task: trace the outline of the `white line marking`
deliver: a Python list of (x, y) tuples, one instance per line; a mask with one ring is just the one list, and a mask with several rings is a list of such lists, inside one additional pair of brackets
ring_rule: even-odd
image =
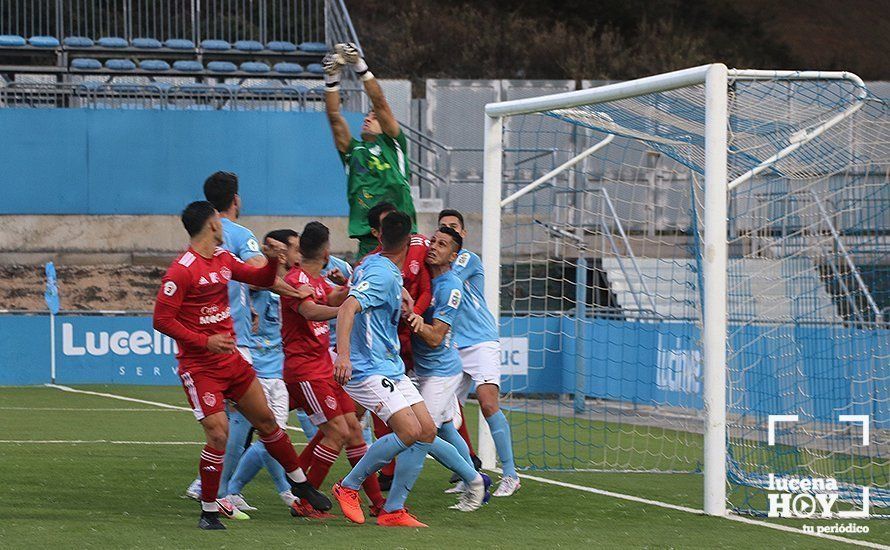
[(0, 407), (0, 410), (19, 411), (49, 411), (90, 412), (180, 412), (175, 410), (152, 408), (86, 408), (64, 407)]
[[(703, 510), (663, 502), (605, 490), (520, 473), (518, 477), (543, 483), (577, 490), (658, 507), (701, 515), (705, 515)], [(890, 550), (890, 546), (883, 545), (869, 541), (850, 539), (834, 535), (822, 533), (810, 533), (798, 528), (785, 525), (766, 522), (734, 514), (728, 514), (723, 518), (732, 521), (764, 527), (791, 533), (830, 540), (843, 543), (884, 550)], [(499, 468), (495, 472), (502, 473)]]
[[(177, 441), (137, 441), (115, 440), (108, 440), (100, 439), (98, 440), (0, 440), (0, 444), (102, 444), (125, 445), (185, 445), (202, 446), (206, 444), (205, 442)], [(296, 446), (304, 446), (308, 444), (301, 442), (293, 444)]]
[[(138, 399), (114, 394), (81, 390), (62, 385), (52, 384), (45, 384), (46, 387), (60, 390), (66, 392), (97, 396), (150, 405), (163, 408), (182, 411), (193, 412), (190, 408), (163, 403)], [(287, 426), (286, 429), (298, 432), (304, 432), (301, 428), (291, 426)]]

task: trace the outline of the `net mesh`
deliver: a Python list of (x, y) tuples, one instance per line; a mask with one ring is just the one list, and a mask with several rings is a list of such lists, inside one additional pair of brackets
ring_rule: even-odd
[[(701, 342), (702, 294), (702, 240), (705, 95), (701, 85), (614, 101), (505, 118), (503, 188), (505, 197), (610, 136), (613, 141), (503, 208), (501, 244), (501, 319), (504, 348), (527, 350), (527, 364), (512, 365), (505, 387), (519, 466), (534, 469), (699, 473), (702, 467), (703, 435)], [(850, 80), (732, 80), (729, 88), (728, 151), (729, 193), (728, 354), (728, 472), (731, 504), (735, 509), (762, 512), (765, 508), (764, 488), (768, 474), (836, 478), (849, 502), (858, 503), (857, 487), (870, 486), (872, 506), (890, 506), (890, 187), (890, 130), (887, 105)], [(798, 414), (799, 422), (780, 426), (776, 445), (767, 445), (768, 414)], [(871, 431), (868, 446), (861, 445), (861, 425), (839, 421), (839, 415), (869, 415)]]

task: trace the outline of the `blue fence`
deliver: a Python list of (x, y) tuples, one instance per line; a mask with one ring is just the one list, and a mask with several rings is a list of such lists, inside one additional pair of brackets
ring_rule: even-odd
[[(701, 409), (701, 357), (694, 345), (698, 338), (697, 326), (687, 323), (646, 323), (587, 319), (583, 324), (570, 317), (551, 318), (503, 318), (502, 339), (503, 390), (521, 394), (582, 393), (587, 396), (644, 405), (670, 405)], [(778, 414), (791, 410), (832, 422), (838, 414), (869, 414), (879, 428), (890, 424), (890, 386), (886, 382), (889, 371), (890, 331), (835, 327), (796, 327), (752, 326), (736, 333), (730, 345), (736, 350), (746, 350), (734, 359), (745, 362), (744, 379), (734, 380), (734, 388), (745, 393), (746, 399), (741, 405), (747, 414)], [(153, 330), (148, 316), (105, 317), (64, 315), (56, 317), (56, 381), (60, 383), (144, 384), (177, 385), (175, 342)], [(0, 385), (40, 384), (50, 381), (50, 324), (47, 316), (22, 316), (0, 315)]]
[[(186, 203), (202, 198), (202, 181), (213, 171), (224, 170), (239, 174), (246, 215), (295, 215), (340, 216), (347, 214), (344, 172), (333, 143), (325, 114), (316, 112), (218, 111), (165, 111), (109, 109), (0, 109), (0, 164), (3, 168), (4, 201), (0, 202), (0, 214), (178, 214)], [(347, 112), (349, 123), (358, 131), (362, 115)]]

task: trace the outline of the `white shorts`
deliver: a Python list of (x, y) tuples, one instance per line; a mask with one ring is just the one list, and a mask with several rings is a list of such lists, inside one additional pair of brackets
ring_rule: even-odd
[(459, 350), (464, 373), (468, 375), (477, 386), (484, 384), (494, 384), (500, 386), (500, 342), (483, 342)]
[(438, 429), (445, 423), (452, 421), (454, 413), (454, 404), (457, 397), (457, 392), (465, 374), (461, 373), (450, 377), (418, 377), (419, 391), (432, 418)]
[(258, 378), (270, 409), (271, 409), (278, 425), (283, 429), (286, 429), (289, 411), (289, 395), (285, 384), (282, 379), (272, 378)]
[(405, 375), (397, 379), (392, 379), (379, 375), (372, 375), (359, 381), (352, 380), (343, 387), (354, 401), (366, 409), (374, 413), (385, 423), (394, 413), (423, 401), (423, 399), (414, 384)]

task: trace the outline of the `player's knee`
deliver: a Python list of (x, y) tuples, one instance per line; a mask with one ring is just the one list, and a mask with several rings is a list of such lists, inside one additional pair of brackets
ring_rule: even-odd
[(270, 435), (276, 432), (279, 428), (274, 416), (271, 412), (262, 416), (255, 421), (253, 425), (262, 436)]
[(227, 443), (227, 430), (221, 427), (215, 427), (209, 430), (206, 430), (206, 440), (208, 445), (213, 448), (219, 450), (225, 450)]
[(415, 420), (412, 422), (406, 422), (405, 425), (400, 427), (396, 434), (406, 447), (412, 445), (420, 439), (422, 431), (419, 423)]
[(426, 443), (430, 443), (434, 441), (437, 434), (437, 428), (433, 422), (425, 422), (420, 425), (420, 432), (418, 438), (418, 440)]
[(488, 399), (486, 400), (480, 401), (480, 407), (483, 415), (487, 418), (497, 413), (499, 409), (499, 404), (497, 399)]

